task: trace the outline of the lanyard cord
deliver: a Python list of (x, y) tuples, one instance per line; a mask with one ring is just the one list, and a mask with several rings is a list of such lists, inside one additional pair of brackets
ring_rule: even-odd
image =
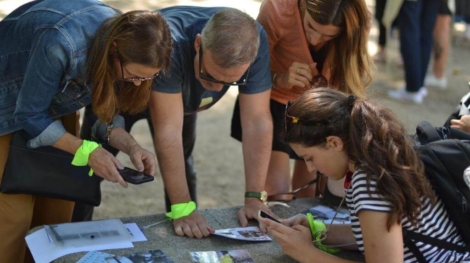
[[(321, 244), (321, 242), (325, 240), (327, 237), (327, 233), (330, 228), (335, 220), (340, 208), (342, 205), (346, 197), (346, 194), (345, 194), (337, 208), (333, 217), (331, 221), (328, 225), (326, 229), (327, 230), (321, 230), (316, 232), (313, 236), (313, 243)], [(334, 245), (324, 245), (322, 244), (323, 247), (330, 248), (343, 247), (347, 246), (354, 245), (357, 243), (355, 242), (351, 243)], [(345, 191), (349, 190), (350, 185), (349, 183), (346, 190)], [(317, 237), (320, 236), (318, 240)]]

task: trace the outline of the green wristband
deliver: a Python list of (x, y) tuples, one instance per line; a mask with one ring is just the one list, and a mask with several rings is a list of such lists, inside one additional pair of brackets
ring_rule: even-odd
[(190, 215), (192, 212), (196, 210), (196, 206), (195, 202), (191, 201), (187, 203), (183, 203), (175, 204), (171, 205), (171, 211), (166, 213), (166, 216), (174, 220)]
[(316, 235), (317, 232), (326, 230), (326, 225), (322, 222), (314, 219), (311, 213), (307, 213), (307, 220), (308, 220), (312, 236), (316, 238), (315, 242), (320, 250), (332, 254), (337, 253), (341, 250), (337, 249), (330, 249), (324, 246), (321, 242), (322, 235)]
[[(82, 144), (77, 150), (72, 161), (72, 165), (77, 166), (84, 166), (88, 165), (89, 156), (95, 149), (100, 147), (100, 144), (97, 143), (92, 141), (84, 140), (83, 140)], [(91, 168), (90, 171), (88, 175), (91, 176), (93, 175), (93, 171)]]

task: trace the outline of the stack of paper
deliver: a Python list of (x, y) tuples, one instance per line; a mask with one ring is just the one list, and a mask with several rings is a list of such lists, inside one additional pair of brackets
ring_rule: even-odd
[[(125, 224), (120, 223), (126, 229), (127, 235), (115, 227), (120, 225), (115, 219), (105, 220), (85, 222), (65, 224), (61, 225), (54, 225), (52, 229), (48, 228), (50, 235), (48, 235), (48, 231), (44, 228), (26, 236), (26, 241), (36, 263), (47, 263), (65, 255), (78, 252), (114, 249), (129, 248), (133, 247), (132, 242), (146, 241), (147, 240), (139, 228), (135, 223)], [(108, 238), (109, 234), (120, 237), (114, 240)], [(82, 224), (79, 228), (74, 224)], [(87, 229), (91, 231), (83, 231)], [(117, 233), (112, 231), (119, 231)]]

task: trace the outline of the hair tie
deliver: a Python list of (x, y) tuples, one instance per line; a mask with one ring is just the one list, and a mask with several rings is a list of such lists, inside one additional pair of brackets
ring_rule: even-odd
[(354, 104), (356, 100), (356, 96), (352, 95), (349, 95), (348, 97), (347, 104), (349, 112), (351, 112), (354, 106)]

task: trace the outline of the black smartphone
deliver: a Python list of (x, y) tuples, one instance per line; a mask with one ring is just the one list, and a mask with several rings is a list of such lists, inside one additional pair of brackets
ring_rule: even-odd
[(122, 170), (118, 170), (120, 174), (124, 180), (125, 181), (134, 184), (140, 184), (152, 181), (154, 180), (154, 177), (130, 168), (126, 167)]
[(269, 219), (276, 222), (280, 224), (282, 224), (281, 222), (273, 217), (266, 213), (261, 210), (259, 210), (259, 213), (258, 213), (260, 217)]

